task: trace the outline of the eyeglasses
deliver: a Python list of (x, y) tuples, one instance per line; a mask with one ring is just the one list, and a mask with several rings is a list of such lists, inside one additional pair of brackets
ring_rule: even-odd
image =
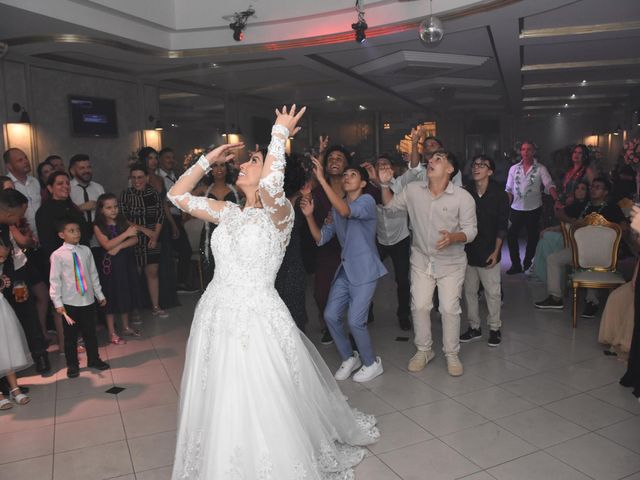
[(478, 163), (473, 163), (471, 167), (472, 169), (483, 168), (489, 168), (490, 166), (489, 164), (480, 162), (476, 162)]

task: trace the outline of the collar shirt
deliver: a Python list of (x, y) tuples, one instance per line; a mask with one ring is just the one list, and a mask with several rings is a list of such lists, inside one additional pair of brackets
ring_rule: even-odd
[[(378, 242), (382, 245), (387, 246), (395, 245), (409, 236), (408, 219), (407, 212), (401, 210), (394, 212), (387, 210), (380, 204), (376, 205), (377, 213), (377, 228), (376, 230)], [(394, 194), (400, 193), (404, 187), (399, 179), (393, 178), (389, 187)]]
[[(175, 183), (176, 183), (177, 179), (175, 174), (173, 171), (167, 172), (160, 168), (157, 171), (158, 174), (163, 180), (166, 191), (168, 192)], [(177, 216), (181, 215), (181, 211), (171, 204), (170, 209), (172, 215)]]
[(506, 185), (505, 190), (513, 196), (511, 208), (518, 211), (532, 211), (542, 206), (542, 186), (547, 194), (551, 188), (555, 188), (553, 181), (546, 167), (535, 160), (530, 168), (525, 174), (523, 161), (521, 161), (510, 168)]
[(29, 227), (36, 237), (39, 238), (35, 219), (36, 211), (40, 208), (42, 200), (41, 193), (41, 188), (38, 180), (32, 176), (28, 175), (24, 184), (16, 178), (10, 171), (7, 176), (12, 180), (15, 185), (16, 190), (20, 192), (28, 198), (28, 206), (25, 214), (25, 218)]
[[(75, 178), (70, 181), (70, 197), (74, 204), (79, 206), (87, 201), (85, 197), (84, 189)], [(91, 181), (86, 187), (87, 196), (89, 201), (97, 201), (99, 196), (105, 193), (103, 186), (95, 182)], [(90, 223), (95, 221), (96, 212), (95, 208), (90, 211), (90, 218), (87, 214), (87, 210), (82, 212)], [(93, 234), (90, 241), (91, 248), (99, 246), (99, 244)]]
[(436, 277), (444, 276), (456, 269), (461, 265), (466, 265), (467, 261), (463, 243), (456, 243), (439, 250), (435, 247), (441, 238), (440, 231), (445, 230), (452, 233), (463, 232), (466, 236), (466, 243), (472, 242), (475, 238), (477, 233), (476, 206), (472, 196), (462, 188), (455, 186), (450, 182), (443, 193), (435, 198), (425, 182), (412, 182), (392, 199), (384, 208), (392, 212), (397, 211), (406, 211), (411, 222), (413, 231), (411, 260), (412, 268), (423, 270)]
[[(475, 201), (478, 232), (473, 242), (467, 243), (465, 247), (469, 266), (485, 267), (489, 256), (494, 252), (497, 238), (504, 239), (507, 233), (509, 210), (509, 203), (507, 193), (495, 182), (490, 180), (486, 190), (483, 195), (479, 197), (474, 183), (469, 184), (466, 188)], [(500, 260), (500, 252), (498, 252), (498, 263)]]
[[(105, 298), (102, 291), (95, 262), (90, 249), (83, 245), (73, 245), (65, 242), (62, 246), (53, 252), (50, 258), (51, 265), (50, 274), (50, 296), (55, 309), (64, 305), (79, 306), (88, 306), (94, 303), (96, 297), (100, 302)], [(77, 276), (73, 256), (74, 252), (77, 256), (83, 277), (86, 281), (86, 290), (84, 296), (78, 291)]]

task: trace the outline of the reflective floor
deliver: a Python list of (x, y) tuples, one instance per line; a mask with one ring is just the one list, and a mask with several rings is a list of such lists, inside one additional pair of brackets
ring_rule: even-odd
[[(353, 406), (378, 416), (382, 437), (356, 471), (358, 480), (533, 479), (640, 479), (640, 403), (617, 383), (625, 367), (615, 358), (604, 356), (597, 342), (598, 319), (580, 320), (577, 330), (571, 329), (569, 308), (561, 312), (536, 312), (531, 303), (545, 297), (543, 285), (520, 276), (504, 277), (503, 342), (499, 348), (488, 348), (485, 338), (462, 346), (461, 357), (466, 373), (460, 378), (449, 377), (441, 352), (439, 315), (433, 315), (438, 357), (420, 374), (409, 374), (404, 367), (413, 352), (413, 343), (396, 339), (407, 335), (396, 327), (394, 284), (389, 276), (379, 283), (371, 334), (385, 368), (384, 375), (363, 386), (348, 380), (341, 383)], [(62, 355), (51, 353), (55, 374), (45, 379), (27, 372), (20, 382), (31, 387), (31, 404), (0, 413), (0, 479), (18, 480), (169, 479), (174, 449), (178, 393), (190, 320), (198, 295), (181, 296), (183, 307), (171, 310), (169, 319), (144, 318), (144, 336), (124, 345), (103, 347), (101, 354), (113, 369), (97, 374), (83, 369), (79, 378), (67, 380)], [(309, 337), (316, 343), (320, 338), (313, 301), (309, 301)], [(335, 348), (318, 345), (331, 369), (338, 365)], [(117, 395), (104, 392), (115, 385), (126, 389)]]

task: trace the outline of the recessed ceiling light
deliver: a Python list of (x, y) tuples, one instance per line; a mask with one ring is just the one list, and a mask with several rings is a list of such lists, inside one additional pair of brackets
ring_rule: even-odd
[(570, 96), (571, 99), (575, 99), (576, 98), (576, 94), (575, 93)]
[(569, 106), (568, 103), (565, 103), (564, 106), (566, 108)]
[(557, 116), (561, 116), (561, 112), (557, 112)]
[(581, 85), (586, 85), (587, 84), (587, 80), (582, 80)]
[(359, 110), (363, 111), (367, 109), (365, 106), (361, 105), (359, 105), (358, 108)]
[(209, 63), (208, 66), (208, 68), (212, 69), (219, 68), (219, 65), (216, 63)]
[(332, 102), (336, 101), (336, 98), (329, 95), (327, 95), (326, 98), (327, 101)]

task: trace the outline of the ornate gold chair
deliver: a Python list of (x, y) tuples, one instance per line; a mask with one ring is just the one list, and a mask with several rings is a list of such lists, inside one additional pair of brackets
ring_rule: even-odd
[(597, 213), (592, 213), (571, 225), (570, 234), (570, 239), (572, 250), (574, 272), (571, 277), (571, 282), (573, 290), (573, 305), (572, 312), (574, 329), (577, 325), (577, 296), (579, 288), (613, 289), (625, 283), (624, 279), (620, 273), (616, 272), (618, 249), (621, 240), (622, 232), (621, 228), (618, 224), (610, 222)]
[(560, 224), (560, 228), (562, 235), (564, 248), (567, 248), (571, 246), (570, 235), (570, 230), (571, 224), (561, 221)]

